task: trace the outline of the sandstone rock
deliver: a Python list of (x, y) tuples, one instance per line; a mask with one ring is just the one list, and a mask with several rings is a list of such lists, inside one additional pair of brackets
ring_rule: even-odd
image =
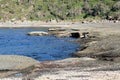
[(71, 29), (73, 31), (81, 31), (78, 29), (73, 29), (75, 28)]
[(89, 32), (83, 32), (81, 38), (88, 38), (89, 36)]
[(56, 31), (56, 28), (49, 28), (48, 31)]
[(79, 38), (80, 37), (80, 33), (78, 32), (72, 32), (71, 35), (71, 37), (75, 38)]
[(66, 32), (60, 32), (53, 35), (56, 37), (70, 37), (72, 35), (70, 33)]
[(55, 32), (51, 32), (50, 34), (56, 37), (69, 37), (76, 38), (80, 38), (80, 34), (77, 30), (77, 32), (75, 31), (57, 31)]
[(61, 28), (49, 28), (48, 31), (65, 31), (67, 29)]
[(47, 32), (39, 31), (34, 31), (32, 32), (28, 32), (27, 35), (34, 36), (41, 36), (48, 35), (48, 33)]
[(1, 71), (8, 70), (20, 70), (25, 69), (31, 66), (33, 66), (33, 65), (38, 63), (39, 62), (29, 57), (22, 56), (12, 55), (0, 55), (0, 69)]
[(84, 24), (85, 23), (89, 23), (87, 21), (84, 21), (80, 22)]

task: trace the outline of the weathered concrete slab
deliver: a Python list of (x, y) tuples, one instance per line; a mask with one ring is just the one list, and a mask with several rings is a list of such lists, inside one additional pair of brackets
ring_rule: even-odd
[(0, 55), (0, 69), (1, 71), (8, 70), (21, 70), (31, 66), (39, 62), (29, 57), (22, 56), (12, 55)]

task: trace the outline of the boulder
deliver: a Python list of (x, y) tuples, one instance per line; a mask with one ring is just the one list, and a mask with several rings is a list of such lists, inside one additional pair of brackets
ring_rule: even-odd
[(39, 62), (29, 57), (22, 56), (12, 55), (0, 55), (0, 69), (1, 71), (8, 70), (8, 71), (13, 70), (13, 71), (18, 70), (22, 70), (34, 65), (38, 63)]
[(78, 29), (73, 28), (73, 29), (70, 30), (74, 31), (80, 31), (80, 29)]
[(58, 29), (54, 28), (49, 28), (48, 31), (56, 31)]
[(81, 38), (89, 38), (89, 32), (83, 32)]
[(31, 32), (28, 32), (27, 35), (34, 36), (41, 36), (48, 35), (48, 33), (43, 31), (35, 31)]
[(56, 37), (69, 37), (76, 38), (80, 38), (80, 33), (75, 31), (53, 31), (55, 32), (50, 32), (50, 34)]
[(71, 37), (76, 38), (80, 38), (80, 33), (78, 32), (72, 32), (71, 35)]
[(48, 31), (66, 31), (66, 29), (62, 28), (49, 28)]
[(55, 37), (70, 37), (70, 33), (68, 32), (60, 32), (53, 34)]

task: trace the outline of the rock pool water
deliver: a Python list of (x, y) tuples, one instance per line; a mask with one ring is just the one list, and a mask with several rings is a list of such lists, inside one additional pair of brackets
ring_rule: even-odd
[(72, 40), (72, 38), (58, 38), (51, 36), (30, 36), (26, 35), (27, 32), (36, 31), (46, 31), (46, 29), (42, 28), (41, 29), (37, 29), (27, 28), (28, 29), (22, 28), (24, 29), (0, 29), (0, 54), (5, 55), (9, 55), (7, 54), (14, 55), (22, 55), (34, 58), (35, 59), (41, 61), (53, 60), (57, 60), (67, 58), (72, 56), (70, 54), (76, 51), (76, 50), (79, 45), (79, 44), (66, 41), (68, 40)]

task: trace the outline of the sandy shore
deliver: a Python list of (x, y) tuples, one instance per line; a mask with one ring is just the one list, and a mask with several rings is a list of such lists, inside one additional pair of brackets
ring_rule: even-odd
[(25, 28), (34, 27), (32, 28), (36, 27), (34, 28), (39, 27), (68, 27), (68, 24), (71, 24), (71, 22), (66, 23), (62, 22), (58, 23), (54, 22), (56, 23), (49, 23), (38, 21), (26, 21), (22, 22), (20, 21), (12, 22), (6, 21), (8, 22), (2, 22), (0, 23), (0, 27), (1, 27), (5, 28), (3, 27), (11, 28)]
[(47, 22), (49, 23), (38, 21), (28, 21), (20, 22), (22, 21), (10, 22), (8, 21), (4, 22), (0, 22), (0, 27), (3, 28), (25, 28), (34, 27), (32, 28), (37, 27), (64, 27), (62, 28), (67, 27), (73, 27), (71, 28), (76, 27), (111, 27), (115, 25), (115, 26), (119, 26), (120, 25), (120, 21), (119, 21), (115, 23), (113, 22), (115, 21), (110, 21), (102, 20), (104, 21), (93, 22), (95, 21), (91, 22), (83, 22), (85, 23), (79, 22), (63, 22), (65, 21), (59, 22)]

